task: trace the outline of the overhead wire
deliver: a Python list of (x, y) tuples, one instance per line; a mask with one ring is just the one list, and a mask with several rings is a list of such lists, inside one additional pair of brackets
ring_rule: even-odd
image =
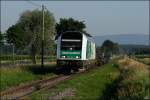
[(35, 6), (40, 7), (42, 6), (30, 0), (27, 0), (27, 2)]
[[(30, 0), (27, 0), (27, 2), (33, 5), (41, 8), (43, 6), (41, 5), (40, 5)], [(45, 5), (44, 8), (44, 9), (48, 10)]]

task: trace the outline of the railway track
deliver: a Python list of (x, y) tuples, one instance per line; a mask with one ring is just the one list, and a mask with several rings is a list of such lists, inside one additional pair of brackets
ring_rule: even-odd
[(57, 85), (57, 84), (69, 79), (73, 76), (77, 74), (81, 74), (88, 73), (90, 70), (98, 68), (99, 67), (92, 67), (90, 68), (85, 70), (81, 69), (79, 71), (69, 75), (62, 74), (58, 76), (53, 77), (40, 80), (35, 81), (24, 85), (14, 87), (4, 91), (0, 92), (0, 100), (13, 99), (13, 100), (23, 98), (25, 96), (29, 95), (34, 92), (44, 88), (51, 88)]
[(59, 75), (61, 76), (58, 76), (51, 78), (41, 80), (31, 83), (27, 84), (23, 86), (20, 86), (7, 90), (0, 93), (0, 98), (1, 100), (12, 99), (18, 99), (24, 96), (28, 95), (33, 92), (39, 90), (43, 88), (47, 88), (45, 87), (49, 88), (52, 87), (61, 82), (70, 78), (72, 76), (70, 75), (66, 75), (68, 76), (63, 75)]
[[(62, 75), (56, 76), (52, 78), (42, 79), (44, 80), (38, 80), (34, 82), (19, 86), (14, 87), (5, 91), (0, 92), (0, 100), (13, 99), (13, 100), (23, 98), (23, 97), (28, 95), (34, 92), (44, 88), (51, 88), (57, 85), (57, 84), (62, 82), (66, 80), (71, 78), (73, 76), (77, 74), (83, 74), (88, 72), (91, 70), (87, 69), (89, 70), (79, 70), (81, 71), (74, 73), (76, 74), (66, 75)], [(96, 67), (94, 68), (89, 68), (92, 69), (98, 68)]]

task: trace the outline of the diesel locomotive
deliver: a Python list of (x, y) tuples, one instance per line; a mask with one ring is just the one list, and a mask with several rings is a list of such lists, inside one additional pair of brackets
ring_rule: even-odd
[(75, 31), (67, 31), (60, 34), (57, 39), (57, 66), (60, 67), (64, 67), (69, 70), (79, 71), (78, 70), (79, 68), (83, 68), (87, 69), (89, 65), (95, 64), (96, 54), (96, 47), (94, 41), (92, 40), (92, 36), (83, 32)]

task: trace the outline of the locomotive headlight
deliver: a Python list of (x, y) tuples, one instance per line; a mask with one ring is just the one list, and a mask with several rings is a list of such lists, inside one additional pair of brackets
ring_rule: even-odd
[(65, 58), (65, 56), (62, 56), (62, 58)]
[(80, 56), (76, 56), (77, 60), (79, 57)]

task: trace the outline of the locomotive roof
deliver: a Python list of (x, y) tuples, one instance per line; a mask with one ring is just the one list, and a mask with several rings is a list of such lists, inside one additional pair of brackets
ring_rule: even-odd
[(89, 34), (84, 32), (76, 31), (68, 31), (64, 32), (60, 34), (56, 35), (55, 40), (57, 40), (60, 35), (66, 33), (71, 33), (69, 32), (76, 33), (80, 33), (86, 35), (88, 37), (93, 37)]

